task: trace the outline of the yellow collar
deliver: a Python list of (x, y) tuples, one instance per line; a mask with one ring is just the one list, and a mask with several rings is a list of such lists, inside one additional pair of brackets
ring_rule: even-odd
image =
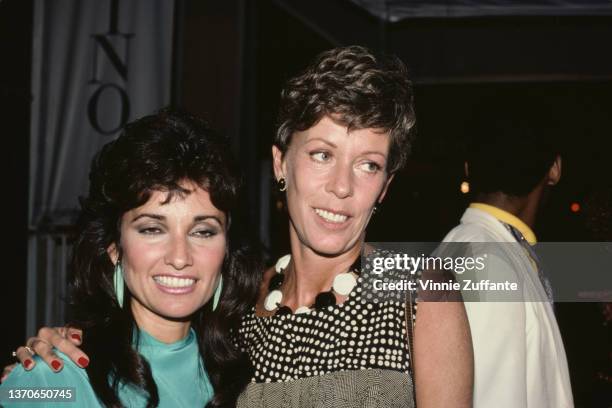
[(482, 203), (471, 203), (469, 207), (484, 211), (501, 221), (510, 225), (515, 228), (520, 232), (530, 245), (535, 245), (537, 242), (536, 236), (529, 226), (516, 216), (506, 211), (494, 206)]

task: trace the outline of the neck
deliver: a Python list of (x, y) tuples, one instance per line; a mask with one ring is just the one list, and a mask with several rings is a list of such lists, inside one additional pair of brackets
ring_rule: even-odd
[(189, 331), (191, 324), (189, 320), (171, 320), (158, 315), (141, 305), (136, 299), (131, 298), (131, 307), (134, 319), (139, 329), (143, 330), (159, 341), (168, 344), (176, 342), (186, 337)]
[(539, 184), (535, 189), (525, 196), (512, 196), (501, 192), (489, 193), (481, 193), (476, 196), (476, 201), (491, 205), (513, 214), (520, 219), (531, 228), (533, 229), (542, 195), (543, 189)]
[(292, 231), (291, 236), (291, 263), (285, 274), (285, 282), (283, 290), (283, 303), (294, 310), (299, 306), (311, 306), (319, 293), (331, 290), (334, 278), (339, 274), (347, 271), (359, 255), (364, 243), (362, 237), (353, 248), (341, 254), (335, 255), (323, 255), (315, 252), (301, 243)]

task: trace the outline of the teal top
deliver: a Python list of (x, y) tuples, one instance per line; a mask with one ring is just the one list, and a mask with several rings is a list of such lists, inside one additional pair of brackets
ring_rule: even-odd
[[(141, 329), (137, 348), (140, 354), (149, 362), (158, 391), (160, 400), (159, 408), (202, 407), (213, 397), (213, 390), (201, 359), (194, 330), (191, 329), (185, 338), (170, 344), (160, 342)], [(86, 371), (78, 366), (61, 352), (56, 352), (64, 359), (64, 367), (59, 373), (55, 373), (37, 355), (35, 367), (27, 373), (21, 365), (17, 366), (0, 386), (0, 406), (7, 408), (22, 408), (26, 406), (67, 408), (84, 407), (103, 407), (91, 387)], [(17, 396), (17, 390), (35, 387), (55, 388), (64, 387), (71, 387), (75, 398), (70, 402), (59, 399), (52, 402), (40, 398), (34, 403), (8, 399), (10, 395)], [(121, 385), (119, 389), (119, 396), (124, 406), (132, 408), (146, 406), (146, 393), (127, 385)]]

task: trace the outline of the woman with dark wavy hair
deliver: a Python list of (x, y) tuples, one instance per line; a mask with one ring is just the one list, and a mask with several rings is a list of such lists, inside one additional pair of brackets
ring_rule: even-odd
[[(229, 340), (230, 331), (252, 302), (258, 280), (257, 266), (243, 250), (232, 248), (228, 234), (231, 214), (237, 200), (239, 182), (225, 140), (215, 135), (199, 120), (187, 114), (165, 110), (128, 124), (119, 138), (105, 145), (91, 163), (89, 195), (81, 201), (82, 208), (72, 258), (71, 304), (74, 317), (69, 326), (82, 329), (84, 355), (75, 356), (77, 363), (49, 355), (52, 369), (45, 364), (36, 364), (29, 351), (37, 345), (30, 342), (18, 351), (31, 374), (27, 376), (21, 366), (13, 371), (1, 386), (6, 390), (24, 387), (71, 387), (76, 406), (205, 407), (232, 406), (245, 380), (240, 375), (249, 373), (248, 363)], [(72, 338), (80, 340), (80, 332), (71, 331)]]

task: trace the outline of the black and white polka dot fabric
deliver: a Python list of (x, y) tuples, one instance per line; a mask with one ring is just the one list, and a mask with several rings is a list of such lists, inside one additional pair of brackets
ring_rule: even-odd
[(249, 355), (254, 367), (253, 383), (263, 383), (286, 382), (350, 370), (389, 370), (410, 375), (410, 366), (408, 340), (406, 325), (406, 302), (392, 300), (387, 302), (366, 300), (362, 289), (363, 278), (360, 277), (356, 286), (343, 303), (302, 314), (292, 314), (261, 317), (255, 315), (255, 309), (244, 318), (238, 332), (241, 345)]

